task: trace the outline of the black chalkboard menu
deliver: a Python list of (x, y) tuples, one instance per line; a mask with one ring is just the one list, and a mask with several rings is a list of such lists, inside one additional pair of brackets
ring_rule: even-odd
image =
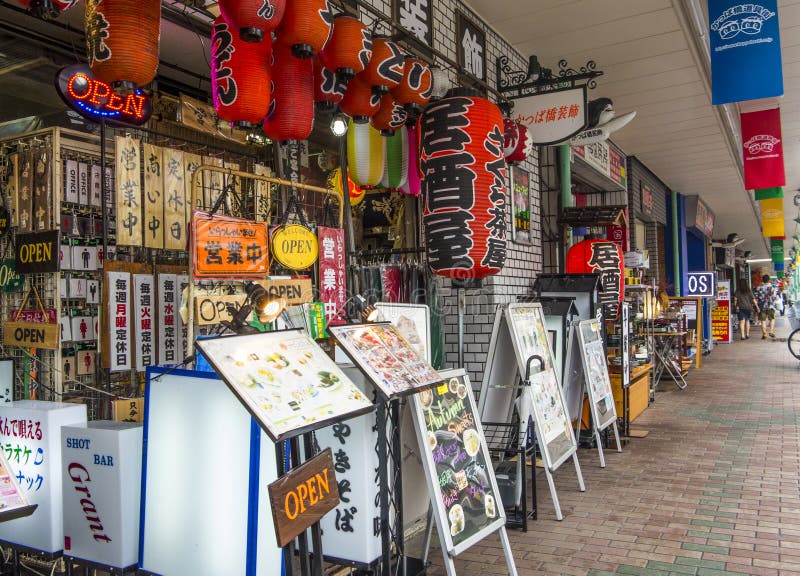
[(414, 395), (414, 420), (429, 486), (443, 548), (455, 555), (505, 525), (505, 513), (499, 496), (495, 477), (469, 379), (463, 370), (440, 372), (445, 381), (442, 385), (424, 390)]

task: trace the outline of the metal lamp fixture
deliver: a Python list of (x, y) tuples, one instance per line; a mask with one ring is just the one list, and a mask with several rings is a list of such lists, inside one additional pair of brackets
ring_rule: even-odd
[(345, 135), (347, 131), (348, 127), (348, 119), (347, 115), (340, 111), (337, 111), (333, 116), (330, 126), (331, 132), (337, 137), (341, 137)]
[(269, 296), (264, 288), (260, 284), (252, 283), (246, 286), (245, 290), (248, 296), (248, 303), (252, 311), (255, 311), (258, 316), (259, 321), (265, 324), (273, 322), (283, 311), (287, 304), (286, 298), (274, 298)]

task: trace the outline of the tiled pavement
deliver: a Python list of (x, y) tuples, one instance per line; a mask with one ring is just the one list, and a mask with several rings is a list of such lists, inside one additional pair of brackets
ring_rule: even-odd
[[(754, 329), (750, 340), (716, 347), (701, 369), (689, 372), (689, 386), (684, 392), (665, 382), (660, 385), (655, 402), (634, 422), (634, 428), (649, 430), (647, 438), (631, 438), (621, 454), (606, 449), (607, 469), (600, 469), (597, 450), (582, 449), (578, 452), (588, 491), (579, 493), (573, 467), (568, 462), (554, 474), (565, 520), (556, 521), (543, 473), (538, 473), (539, 520), (530, 523), (528, 532), (508, 531), (519, 575), (558, 574), (601, 576), (616, 574), (664, 576), (675, 575), (717, 576), (727, 574), (800, 575), (800, 362), (791, 357), (784, 342), (760, 341), (760, 330)], [(507, 574), (498, 536), (491, 536), (456, 559), (459, 576)], [(431, 576), (444, 574), (440, 550), (431, 551)], [(789, 333), (785, 321), (779, 320), (779, 335)]]

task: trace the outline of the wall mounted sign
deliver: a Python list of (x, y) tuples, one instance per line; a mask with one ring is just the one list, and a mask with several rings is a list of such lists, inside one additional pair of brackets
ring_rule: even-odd
[(731, 302), (730, 281), (721, 281), (717, 283), (716, 305), (711, 312), (711, 327), (713, 340), (728, 343), (732, 342), (731, 317)]
[(572, 149), (575, 155), (583, 160), (598, 172), (608, 178), (618, 186), (623, 189), (627, 189), (627, 162), (624, 153), (611, 143), (605, 141), (601, 141), (590, 145), (574, 147)]
[(15, 258), (15, 269), (18, 274), (58, 272), (60, 260), (60, 230), (16, 235)]
[(687, 226), (695, 229), (708, 238), (712, 239), (715, 221), (715, 215), (703, 201), (696, 195), (689, 195), (684, 197), (685, 211), (686, 222)]
[(654, 204), (654, 200), (652, 192), (648, 186), (642, 182), (640, 185), (640, 208), (642, 213), (646, 216), (652, 216), (653, 212)]
[(320, 294), (319, 298), (325, 305), (325, 314), (328, 325), (337, 325), (347, 323), (340, 315), (345, 306), (347, 298), (344, 239), (344, 229), (324, 227), (318, 227), (317, 233), (319, 240), (319, 280)]
[(250, 279), (254, 280), (263, 279), (268, 273), (269, 268), (268, 255), (268, 228), (266, 223), (225, 216), (212, 215), (201, 211), (195, 211), (192, 218), (193, 270), (195, 278), (218, 279)]
[(739, 0), (708, 0), (708, 14), (711, 57), (712, 101), (713, 105), (782, 96), (784, 93), (779, 22), (777, 0), (759, 0), (755, 2), (743, 2)]
[(486, 81), (486, 33), (461, 12), (457, 10), (457, 58), (459, 66), (468, 73), (481, 80)]
[(691, 297), (713, 298), (716, 294), (716, 272), (689, 272), (687, 275), (687, 288), (685, 296)]
[(278, 263), (285, 268), (292, 270), (305, 270), (315, 263), (319, 255), (319, 250), (317, 236), (307, 227), (296, 224), (290, 224), (283, 226), (279, 226), (271, 234), (271, 247), (273, 256)]
[(514, 100), (515, 119), (527, 127), (533, 144), (542, 146), (555, 144), (570, 139), (584, 129), (587, 123), (586, 86), (544, 93)]
[(106, 282), (108, 297), (108, 310), (110, 345), (109, 353), (110, 367), (111, 372), (131, 370), (131, 333), (129, 321), (132, 317), (131, 310), (131, 274), (127, 272), (106, 272)]
[(95, 121), (110, 120), (136, 125), (146, 124), (152, 113), (152, 105), (150, 99), (145, 93), (138, 89), (133, 93), (124, 96), (115, 93), (111, 85), (95, 78), (89, 67), (83, 64), (77, 64), (62, 68), (58, 73), (55, 80), (56, 90), (65, 103), (85, 118)]
[(117, 136), (115, 141), (116, 165), (116, 170), (115, 174), (117, 221), (116, 237), (118, 245), (141, 246), (143, 239), (142, 208), (142, 185), (140, 149), (140, 140), (129, 136)]
[(16, 273), (15, 260), (11, 259), (6, 259), (0, 262), (0, 289), (4, 292), (13, 292), (19, 290), (24, 283), (24, 277), (21, 275)]
[(624, 253), (628, 252), (629, 248), (629, 240), (628, 227), (623, 225), (619, 226), (616, 225), (612, 226), (606, 226), (606, 239), (614, 242), (620, 245)]
[(517, 167), (510, 168), (512, 188), (513, 240), (517, 243), (528, 244), (532, 244), (531, 231), (531, 212), (530, 189), (530, 176), (529, 172)]
[(322, 452), (269, 485), (269, 491), (278, 545), (283, 547), (290, 543), (294, 538), (317, 522), (328, 512), (336, 508), (340, 501), (331, 448), (327, 448)]
[(742, 113), (741, 118), (745, 185), (746, 189), (759, 189), (780, 187), (786, 185), (783, 151), (780, 108)]
[(425, 47), (429, 47), (433, 46), (433, 21), (432, 4), (433, 0), (392, 0), (393, 14), (393, 20), (412, 33), (414, 40)]
[(148, 274), (133, 274), (134, 339), (136, 372), (145, 371), (147, 367), (157, 364), (155, 335), (156, 319), (155, 321), (156, 299), (154, 277)]

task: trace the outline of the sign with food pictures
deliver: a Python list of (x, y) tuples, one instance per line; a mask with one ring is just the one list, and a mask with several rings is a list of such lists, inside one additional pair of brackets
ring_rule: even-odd
[(329, 327), (329, 331), (356, 365), (360, 367), (378, 390), (386, 397), (390, 398), (407, 394), (441, 383), (441, 377), (415, 350), (406, 339), (402, 337), (395, 327), (387, 323), (370, 324)]
[(602, 430), (615, 422), (617, 417), (615, 404), (609, 376), (606, 355), (603, 344), (601, 330), (597, 319), (580, 321), (579, 326), (579, 336), (581, 344), (581, 354), (583, 362), (583, 371), (586, 382), (586, 389), (589, 396), (592, 419), (597, 430)]
[(498, 489), (490, 456), (485, 440), (470, 382), (464, 370), (455, 370), (439, 374), (445, 379), (441, 385), (420, 392), (413, 396), (414, 409), (413, 416), (438, 527), (448, 552), (456, 554), (505, 524), (505, 513)]
[(371, 411), (373, 407), (369, 400), (313, 340), (302, 331), (281, 331), (250, 335), (198, 340), (196, 344), (211, 365), (272, 439), (278, 441)]
[(234, 217), (215, 215), (200, 211), (195, 211), (192, 218), (193, 268), (194, 277), (208, 279), (250, 279), (254, 280), (263, 279), (269, 272), (268, 249), (268, 227), (266, 223), (256, 222)]
[(317, 522), (328, 512), (334, 509), (340, 502), (331, 448), (329, 448), (294, 469), (268, 486), (278, 545), (283, 547), (289, 544), (294, 538)]

